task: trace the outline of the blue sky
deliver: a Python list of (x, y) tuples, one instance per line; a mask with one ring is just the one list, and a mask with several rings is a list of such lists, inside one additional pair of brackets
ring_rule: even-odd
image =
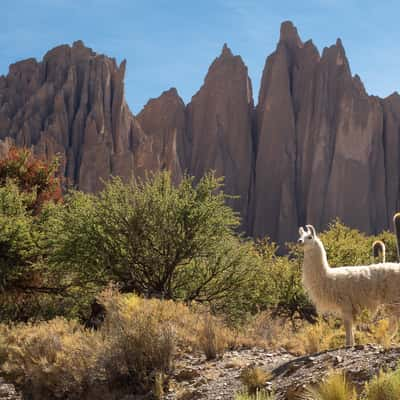
[(126, 97), (132, 112), (137, 113), (149, 98), (154, 98), (170, 87), (176, 87), (186, 103), (200, 87), (211, 62), (220, 53), (223, 43), (227, 42), (234, 54), (240, 54), (248, 67), (256, 98), (266, 57), (274, 50), (279, 36), (280, 22), (291, 19), (297, 27), (303, 41), (312, 38), (319, 50), (334, 43), (339, 36), (342, 40), (353, 72), (360, 75), (369, 93), (384, 97), (400, 89), (400, 27), (397, 19), (400, 14), (400, 3), (396, 1), (312, 0), (305, 1), (219, 0), (184, 1), (178, 0), (85, 0), (1, 0), (0, 49), (0, 75), (7, 73), (9, 64), (28, 57), (40, 59), (52, 47), (80, 39), (99, 53), (104, 53), (119, 60), (127, 58), (126, 87)]

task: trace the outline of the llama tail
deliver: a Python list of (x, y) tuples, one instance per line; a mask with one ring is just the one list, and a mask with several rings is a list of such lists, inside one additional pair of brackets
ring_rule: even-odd
[(374, 241), (372, 245), (372, 250), (374, 259), (379, 258), (383, 259), (381, 260), (383, 261), (380, 262), (385, 263), (386, 259), (386, 251), (385, 244), (380, 240), (376, 240), (378, 241)]
[(400, 212), (398, 212), (394, 215), (393, 220), (396, 238), (397, 256), (398, 262), (400, 262)]

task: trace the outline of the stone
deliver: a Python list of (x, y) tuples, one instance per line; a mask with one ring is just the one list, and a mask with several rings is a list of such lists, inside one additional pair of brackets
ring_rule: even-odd
[(163, 93), (156, 99), (151, 99), (137, 116), (137, 120), (142, 128), (153, 140), (153, 151), (157, 154), (159, 158), (156, 165), (154, 165), (154, 169), (168, 170), (171, 171), (173, 181), (177, 183), (182, 179), (185, 168), (185, 146), (184, 142), (185, 138), (185, 105), (179, 96), (176, 89), (173, 88)]
[[(367, 94), (358, 76), (352, 77), (342, 42), (338, 39), (335, 45), (324, 49), (321, 56), (311, 41), (303, 43), (290, 21), (282, 25), (280, 39), (276, 50), (267, 60), (264, 70), (256, 114), (258, 143), (255, 170), (255, 185), (252, 194), (252, 232), (254, 236), (268, 235), (279, 242), (292, 241), (296, 238), (298, 226), (308, 223), (315, 225), (317, 229), (325, 229), (334, 218), (339, 217), (344, 223), (368, 233), (374, 233), (388, 227), (390, 223), (388, 218), (394, 210), (394, 191), (390, 190), (390, 209), (388, 213), (387, 190), (385, 183), (385, 161), (391, 165), (390, 174), (396, 178), (395, 161), (387, 160), (383, 138), (396, 143), (395, 135), (386, 134), (381, 100)], [(398, 123), (396, 115), (397, 105), (396, 98), (384, 102), (393, 132)]]
[(4, 156), (11, 145), (32, 147), (35, 152), (49, 158), (58, 153), (62, 159), (60, 170), (69, 184), (86, 191), (97, 192), (111, 175), (118, 175), (127, 180), (132, 177), (144, 178), (149, 171), (170, 170), (174, 184), (178, 183), (185, 173), (194, 174), (196, 182), (211, 169), (225, 178), (224, 192), (238, 197), (226, 200), (242, 217), (241, 230), (254, 237), (268, 236), (280, 244), (297, 239), (298, 225), (312, 224), (319, 230), (325, 229), (333, 219), (338, 218), (345, 224), (369, 234), (373, 234), (392, 227), (392, 218), (400, 203), (400, 95), (396, 92), (384, 99), (368, 95), (359, 76), (353, 75), (341, 40), (319, 52), (311, 40), (303, 41), (292, 22), (284, 21), (276, 49), (266, 60), (256, 107), (253, 100), (251, 83), (245, 62), (225, 44), (219, 56), (212, 62), (202, 86), (186, 107), (174, 87), (149, 101), (136, 117), (131, 113), (124, 97), (125, 60), (118, 65), (114, 59), (98, 54), (79, 41), (51, 49), (40, 62), (32, 58), (12, 64), (7, 75), (0, 77), (0, 158)]
[(85, 47), (81, 41), (77, 41), (71, 46), (65, 45), (59, 46), (49, 51), (40, 62), (30, 59), (16, 63), (10, 66), (9, 74), (0, 80), (0, 139), (11, 138), (17, 146), (33, 147), (34, 152), (50, 158), (57, 154), (61, 157), (61, 173), (65, 176), (68, 183), (82, 190), (92, 192), (101, 189), (103, 185), (102, 180), (106, 180), (112, 175), (119, 175), (126, 179), (143, 170), (158, 169), (157, 156), (151, 150), (151, 139), (144, 133), (127, 106), (124, 96), (124, 78), (126, 62), (117, 65), (116, 60), (95, 53), (89, 48)]
[(211, 170), (215, 170), (218, 176), (224, 176), (225, 180), (224, 190), (227, 194), (241, 196), (227, 202), (241, 213), (245, 226), (247, 219), (249, 200), (249, 190), (252, 185), (253, 167), (253, 150), (252, 121), (253, 107), (252, 88), (247, 69), (240, 56), (234, 56), (226, 44), (225, 44), (219, 57), (214, 60), (208, 71), (202, 87), (192, 98), (187, 107), (187, 126), (186, 151), (188, 171), (198, 179), (204, 174)]

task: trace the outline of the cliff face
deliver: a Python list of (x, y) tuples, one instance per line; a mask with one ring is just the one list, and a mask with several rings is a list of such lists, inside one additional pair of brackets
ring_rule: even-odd
[(203, 85), (186, 107), (174, 88), (164, 92), (159, 98), (150, 100), (136, 117), (132, 115), (124, 99), (124, 83), (125, 61), (119, 67), (114, 60), (95, 53), (77, 41), (72, 47), (60, 46), (46, 54), (42, 62), (31, 59), (11, 65), (9, 75), (0, 78), (0, 156), (4, 154), (12, 141), (21, 146), (32, 146), (36, 152), (50, 157), (56, 153), (62, 154), (64, 175), (79, 188), (88, 191), (96, 191), (110, 175), (119, 175), (126, 179), (133, 175), (143, 177), (146, 171), (169, 170), (177, 183), (186, 171), (198, 178), (211, 169), (225, 177), (225, 192), (241, 196), (230, 203), (242, 216), (244, 229), (253, 236), (267, 235), (281, 243), (296, 239), (298, 226), (310, 223), (321, 229), (338, 216), (344, 223), (371, 234), (390, 227), (392, 215), (400, 207), (400, 96), (395, 93), (384, 100), (367, 94), (359, 77), (352, 75), (341, 41), (319, 53), (311, 41), (303, 43), (292, 23), (286, 22), (281, 25), (280, 39), (275, 52), (266, 59), (257, 106), (253, 105), (251, 84), (245, 63), (225, 45), (210, 67)]
[(101, 188), (103, 179), (108, 179), (110, 174), (128, 177), (136, 171), (140, 174), (142, 170), (155, 167), (151, 141), (145, 134), (131, 113), (124, 99), (124, 85), (125, 61), (119, 67), (114, 60), (95, 53), (80, 42), (75, 42), (73, 46), (60, 46), (48, 52), (40, 63), (30, 59), (11, 65), (9, 75), (0, 78), (0, 140), (10, 136), (18, 146), (33, 147), (35, 152), (51, 157), (57, 153), (61, 155), (65, 176), (82, 190), (95, 191)]
[(241, 213), (243, 220), (247, 223), (248, 205), (249, 200), (248, 195), (252, 183), (253, 157), (252, 122), (253, 105), (251, 83), (247, 72), (247, 68), (239, 56), (234, 56), (229, 48), (225, 44), (221, 54), (211, 65), (203, 85), (199, 91), (192, 99), (187, 108), (187, 164), (189, 172), (196, 177), (200, 177), (210, 170), (215, 170), (217, 175), (225, 177), (225, 192), (232, 195), (241, 195), (238, 199), (231, 200), (231, 205)]
[(163, 93), (159, 98), (150, 100), (138, 115), (137, 120), (144, 131), (148, 133), (152, 140), (154, 154), (157, 159), (153, 169), (166, 169), (171, 171), (172, 177), (175, 182), (179, 182), (185, 171), (185, 156), (184, 151), (185, 129), (185, 105), (174, 88)]
[[(311, 223), (318, 227), (325, 227), (334, 217), (340, 217), (345, 223), (367, 232), (379, 231), (388, 226), (395, 207), (393, 200), (389, 210), (384, 191), (393, 192), (391, 187), (386, 188), (385, 175), (385, 156), (383, 113), (381, 102), (377, 97), (368, 96), (359, 78), (352, 77), (347, 59), (340, 40), (333, 46), (325, 48), (321, 57), (311, 41), (302, 43), (293, 25), (289, 22), (282, 24), (280, 40), (276, 50), (267, 60), (263, 75), (257, 111), (257, 130), (258, 138), (255, 188), (253, 192), (253, 234), (257, 236), (266, 234), (281, 242), (294, 239), (299, 224)], [(389, 112), (395, 105), (385, 102)], [(388, 134), (392, 141), (398, 134)], [(391, 117), (392, 124), (398, 123), (395, 117)], [(394, 152), (398, 155), (399, 147)]]

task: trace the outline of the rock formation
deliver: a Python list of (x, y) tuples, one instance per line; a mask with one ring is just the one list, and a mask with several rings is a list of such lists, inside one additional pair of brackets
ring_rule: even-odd
[(184, 139), (185, 141), (185, 105), (175, 89), (173, 88), (163, 93), (158, 99), (152, 99), (147, 103), (142, 111), (138, 114), (137, 119), (143, 129), (151, 136), (153, 143), (153, 150), (157, 159), (157, 163), (156, 168), (166, 169), (170, 171), (175, 182), (178, 182), (182, 177), (185, 170)]
[(240, 56), (234, 56), (225, 43), (220, 56), (211, 65), (202, 87), (192, 99), (187, 108), (187, 163), (189, 172), (196, 177), (200, 177), (210, 170), (215, 170), (217, 175), (225, 177), (225, 192), (232, 195), (239, 195), (240, 197), (231, 201), (231, 205), (241, 213), (243, 220), (247, 222), (248, 196), (252, 181), (253, 157), (252, 122), (253, 104), (251, 83), (248, 74), (247, 69)]
[[(339, 39), (335, 45), (324, 49), (321, 57), (311, 41), (302, 44), (295, 27), (290, 22), (282, 23), (280, 40), (276, 50), (267, 60), (263, 75), (257, 110), (257, 131), (258, 141), (255, 173), (256, 179), (253, 194), (253, 234), (258, 236), (267, 234), (281, 242), (295, 238), (298, 225), (310, 223), (323, 228), (334, 218), (340, 217), (345, 223), (370, 233), (387, 227), (394, 209), (387, 210), (386, 198), (384, 133), (382, 105), (377, 97), (368, 96), (358, 76), (352, 77), (344, 49)], [(387, 104), (391, 111), (396, 106)]]
[(120, 175), (127, 178), (133, 173), (141, 174), (145, 169), (159, 168), (154, 158), (151, 140), (147, 137), (129, 110), (124, 98), (124, 86), (125, 60), (118, 67), (114, 59), (98, 55), (78, 41), (71, 47), (66, 45), (60, 46), (48, 52), (39, 64), (34, 58), (11, 65), (8, 76), (0, 78), (0, 140), (10, 136), (17, 146), (33, 147), (35, 152), (50, 157), (60, 153), (63, 171), (68, 180), (82, 190), (95, 191), (101, 188), (103, 179), (108, 179), (110, 175)]
[(13, 142), (20, 146), (32, 146), (36, 152), (49, 157), (59, 152), (63, 158), (62, 170), (68, 180), (82, 190), (97, 191), (110, 175), (119, 175), (126, 179), (133, 175), (143, 177), (147, 171), (170, 170), (176, 183), (186, 171), (198, 178), (211, 169), (225, 177), (225, 192), (239, 197), (229, 202), (242, 216), (244, 229), (252, 236), (269, 236), (280, 243), (295, 239), (298, 226), (310, 223), (321, 229), (337, 216), (346, 224), (368, 233), (374, 233), (390, 227), (392, 215), (400, 207), (400, 96), (396, 93), (385, 99), (367, 95), (359, 76), (353, 76), (340, 39), (320, 54), (311, 41), (303, 43), (291, 22), (283, 22), (277, 50), (266, 59), (257, 106), (253, 105), (251, 84), (245, 63), (225, 45), (210, 67), (203, 85), (186, 107), (174, 88), (164, 92), (159, 98), (150, 100), (136, 117), (132, 115), (124, 99), (124, 83), (125, 61), (119, 67), (114, 60), (95, 53), (80, 42), (55, 48), (46, 54), (42, 62), (30, 59), (11, 65), (9, 74), (0, 78), (0, 157)]

